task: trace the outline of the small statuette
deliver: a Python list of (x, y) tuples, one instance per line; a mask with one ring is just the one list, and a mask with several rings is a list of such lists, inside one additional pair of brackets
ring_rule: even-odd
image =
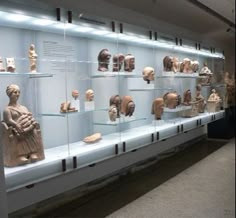
[(30, 65), (30, 72), (33, 73), (37, 72), (36, 68), (37, 66), (37, 58), (38, 54), (37, 56), (35, 49), (35, 45), (33, 44), (31, 44), (28, 52), (28, 56)]
[(9, 58), (6, 58), (6, 60), (7, 72), (13, 72), (11, 73), (15, 72), (16, 67), (15, 66), (15, 61), (13, 57)]

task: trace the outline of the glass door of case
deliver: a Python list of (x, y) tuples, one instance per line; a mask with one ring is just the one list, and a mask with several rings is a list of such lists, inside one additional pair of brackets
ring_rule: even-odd
[(61, 104), (66, 98), (66, 90), (65, 53), (63, 30), (55, 27), (61, 23), (55, 21), (54, 17), (42, 18), (39, 16), (32, 16), (22, 9), (20, 13), (15, 13), (0, 6), (0, 25), (1, 33), (0, 38), (2, 43), (1, 48), (1, 70), (0, 74), (1, 86), (0, 96), (1, 102), (0, 108), (2, 120), (1, 125), (3, 136), (1, 140), (1, 145), (4, 149), (4, 157), (6, 185), (8, 191), (60, 174), (66, 169), (66, 160), (69, 156), (68, 143), (67, 118), (64, 113), (61, 113)]
[(121, 112), (119, 120), (119, 126), (123, 152), (134, 150), (143, 146), (150, 144), (154, 141), (154, 135), (155, 129), (152, 123), (153, 118), (152, 111), (152, 104), (154, 97), (155, 66), (155, 60), (153, 47), (150, 42), (148, 29), (138, 27), (125, 23), (122, 24), (120, 24), (119, 34), (118, 53), (115, 54), (123, 57), (121, 68), (119, 74), (119, 93), (121, 100)]
[[(65, 43), (72, 48), (68, 53), (71, 56), (67, 58), (66, 63), (68, 67), (66, 76), (67, 90), (67, 98), (71, 105), (71, 110), (66, 113), (68, 120), (68, 136), (70, 151), (70, 156), (72, 161), (73, 168), (79, 168), (90, 165), (105, 159), (113, 157), (118, 154), (118, 144), (120, 143), (119, 130), (117, 127), (117, 121), (113, 122), (116, 108), (110, 108), (111, 95), (119, 95), (119, 83), (118, 72), (113, 70), (113, 64), (112, 60), (113, 54), (117, 54), (117, 34), (111, 31), (111, 22), (104, 19), (92, 17), (94, 20), (98, 20), (101, 24), (92, 24), (83, 20), (83, 17), (76, 19), (76, 12), (73, 12), (74, 16), (73, 23), (68, 25), (65, 32)], [(88, 19), (93, 19), (87, 14)]]

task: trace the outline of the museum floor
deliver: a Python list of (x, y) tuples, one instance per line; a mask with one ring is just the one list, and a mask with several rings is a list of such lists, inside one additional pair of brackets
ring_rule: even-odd
[(229, 140), (220, 140), (204, 139), (185, 149), (152, 165), (147, 168), (123, 176), (106, 186), (83, 197), (74, 200), (56, 209), (52, 209), (42, 212), (39, 210), (19, 212), (10, 215), (11, 218), (19, 217), (26, 218), (30, 217), (41, 218), (94, 218), (98, 217), (117, 218), (235, 218), (235, 138)]

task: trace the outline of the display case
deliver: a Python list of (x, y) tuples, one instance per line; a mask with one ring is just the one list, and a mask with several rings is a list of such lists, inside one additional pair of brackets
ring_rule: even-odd
[[(30, 111), (40, 128), (45, 158), (35, 161), (30, 161), (30, 151), (26, 157), (29, 162), (15, 166), (4, 166), (6, 189), (9, 196), (15, 196), (27, 187), (47, 181), (52, 184), (54, 179), (62, 178), (69, 181), (69, 176), (82, 173), (85, 168), (92, 173), (91, 167), (98, 163), (103, 164), (113, 159), (121, 168), (129, 165), (129, 160), (125, 163), (118, 161), (121, 156), (127, 154), (135, 156), (131, 151), (155, 145), (157, 149), (155, 155), (172, 147), (175, 143), (164, 141), (186, 133), (185, 141), (189, 140), (195, 137), (191, 132), (188, 139), (187, 133), (193, 130), (198, 130), (206, 124), (222, 118), (224, 114), (223, 103), (220, 110), (213, 112), (209, 112), (205, 109), (199, 113), (193, 113), (193, 104), (185, 105), (183, 95), (187, 89), (191, 92), (193, 103), (196, 93), (196, 87), (198, 83), (207, 77), (199, 73), (205, 62), (214, 74), (223, 72), (224, 62), (224, 56), (214, 49), (200, 48), (200, 43), (189, 41), (128, 24), (101, 18), (77, 16), (73, 16), (73, 23), (70, 16), (56, 14), (56, 10), (38, 9), (38, 13), (33, 13), (24, 5), (18, 4), (13, 6), (22, 10), (20, 14), (4, 3), (0, 7), (1, 51), (0, 55), (2, 62), (0, 76), (0, 108), (1, 114), (5, 113), (9, 101), (6, 91), (10, 84), (17, 84), (20, 89), (20, 97), (18, 101)], [(167, 93), (176, 93), (178, 104), (173, 108), (168, 108), (167, 103), (163, 101), (160, 117), (155, 113), (154, 100), (158, 98), (165, 99)], [(223, 85), (212, 82), (202, 85), (202, 94), (206, 102), (211, 92), (211, 88), (218, 86), (223, 89)], [(163, 62), (165, 57), (177, 58), (177, 68), (166, 69)], [(185, 72), (179, 69), (185, 59), (189, 60), (193, 67), (193, 62), (197, 61), (198, 67)], [(29, 54), (31, 45), (34, 45), (37, 55), (34, 61), (36, 66), (33, 71)], [(9, 207), (9, 211), (13, 211), (29, 204), (29, 202)], [(7, 66), (7, 58), (13, 58), (14, 62), (13, 70)], [(99, 177), (88, 176), (82, 183)], [(35, 197), (33, 203), (44, 199)], [(1, 147), (6, 148), (5, 142), (1, 141)], [(151, 79), (145, 74), (151, 72)], [(137, 156), (134, 163), (140, 160)], [(60, 192), (54, 191), (51, 196)], [(112, 172), (119, 169), (114, 167)], [(2, 123), (1, 132), (4, 127)], [(6, 119), (1, 115), (2, 120)]]

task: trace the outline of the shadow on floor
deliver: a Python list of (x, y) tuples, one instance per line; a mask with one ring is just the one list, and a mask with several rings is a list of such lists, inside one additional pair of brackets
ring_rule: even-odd
[(11, 214), (10, 218), (28, 217), (41, 218), (93, 218), (104, 217), (110, 214), (131, 202), (145, 194), (191, 166), (218, 149), (227, 143), (227, 141), (210, 140), (204, 139), (169, 157), (164, 159), (149, 167), (134, 173), (120, 177), (119, 179), (103, 188), (65, 204), (59, 208), (53, 209), (43, 214), (34, 214), (23, 216)]

